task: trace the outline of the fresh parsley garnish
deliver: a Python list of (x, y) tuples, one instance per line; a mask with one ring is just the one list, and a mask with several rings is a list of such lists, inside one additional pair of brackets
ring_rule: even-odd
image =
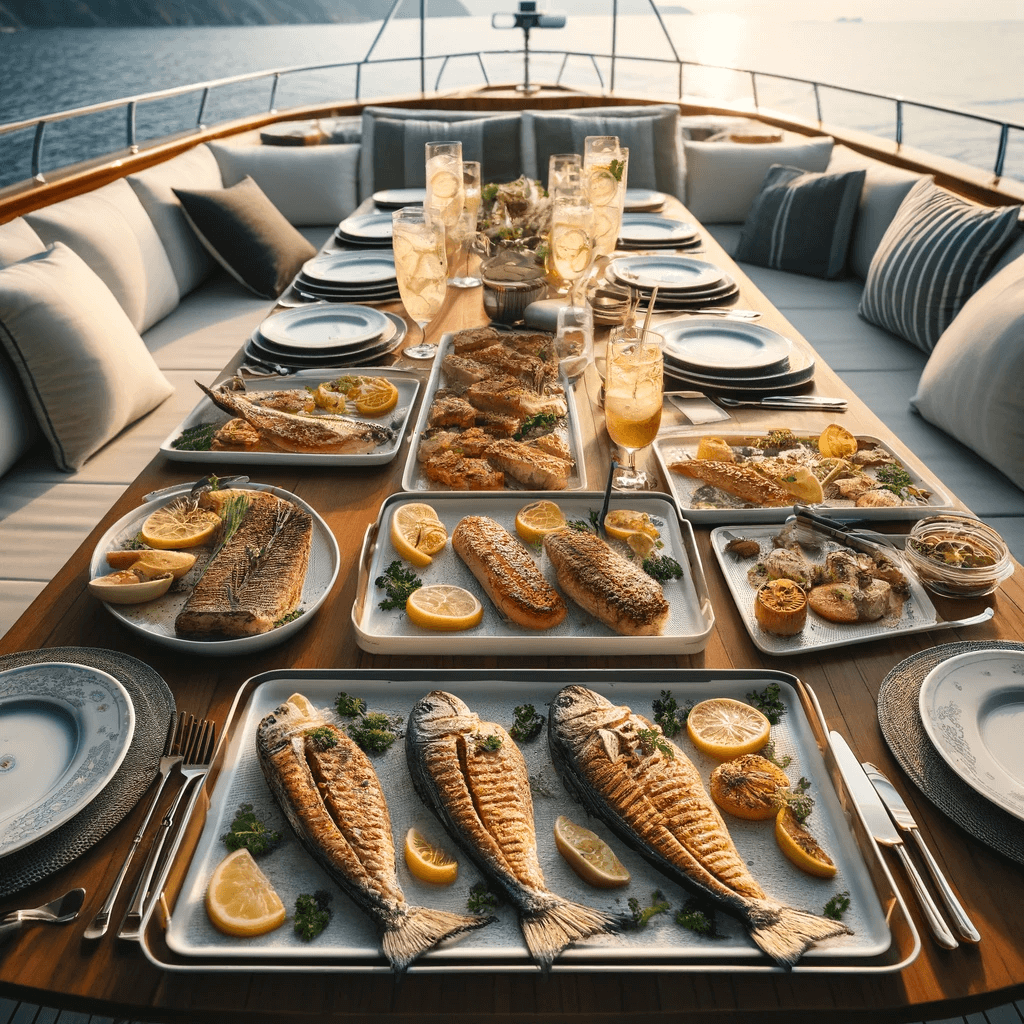
[(788, 754), (779, 756), (777, 753), (774, 740), (770, 740), (760, 752), (760, 755), (780, 768), (784, 770), (792, 763), (792, 757)]
[(318, 750), (325, 751), (337, 746), (338, 741), (337, 736), (333, 730), (326, 726), (319, 726), (306, 730), (304, 733)]
[(544, 717), (537, 713), (532, 703), (516, 706), (513, 710), (514, 720), (509, 732), (512, 738), (520, 742), (527, 742), (539, 735), (544, 723)]
[(294, 921), (294, 931), (304, 941), (309, 942), (318, 936), (328, 925), (331, 917), (330, 905), (332, 898), (331, 894), (324, 890), (318, 890), (313, 895), (302, 894), (297, 897)]
[(231, 852), (245, 848), (254, 856), (258, 856), (269, 851), (282, 839), (282, 834), (269, 828), (254, 812), (252, 804), (243, 803), (239, 806), (229, 831), (220, 837)]
[(849, 891), (844, 890), (831, 898), (824, 906), (823, 912), (826, 917), (836, 920), (841, 920), (843, 915), (850, 907), (851, 903)]
[(686, 723), (687, 718), (694, 705), (690, 703), (680, 707), (670, 691), (662, 689), (660, 698), (652, 700), (652, 708), (655, 723), (660, 726), (665, 736), (672, 737), (679, 733)]
[(359, 721), (347, 726), (348, 733), (352, 740), (367, 753), (383, 753), (392, 745), (397, 737), (392, 720), (385, 713), (364, 713)]
[(876, 472), (876, 479), (885, 488), (898, 495), (912, 484), (912, 478), (902, 466), (896, 463), (882, 465)]
[(645, 928), (653, 917), (659, 914), (666, 913), (672, 908), (660, 890), (655, 890), (651, 896), (651, 903), (646, 906), (641, 906), (639, 900), (635, 897), (631, 897), (628, 901), (628, 906), (632, 915), (633, 927), (637, 929)]
[(513, 434), (513, 439), (520, 441), (524, 440), (532, 430), (554, 427), (557, 421), (557, 417), (552, 413), (541, 412), (529, 417), (523, 421), (518, 431)]
[(485, 737), (476, 737), (476, 746), (477, 750), (483, 750), (489, 752), (495, 752), (499, 750), (503, 743), (502, 737), (495, 733), (492, 733)]
[(718, 938), (716, 917), (713, 910), (705, 907), (696, 898), (690, 897), (686, 901), (683, 907), (675, 916), (676, 923), (685, 928), (697, 934), (711, 938)]
[(616, 181), (621, 181), (625, 168), (625, 162), (615, 159), (610, 162), (609, 171)]
[(501, 899), (486, 887), (485, 883), (477, 882), (471, 888), (467, 900), (467, 907), (470, 912), (476, 914), (482, 914), (489, 913), (496, 909)]
[(778, 683), (773, 682), (768, 684), (763, 691), (752, 691), (746, 694), (747, 701), (763, 714), (772, 725), (777, 725), (786, 711), (786, 706), (780, 698), (781, 689)]
[(300, 608), (286, 614), (274, 622), (274, 628), (278, 628), (301, 617), (305, 613), (305, 609)]
[(360, 698), (351, 696), (342, 690), (338, 695), (335, 701), (335, 707), (339, 716), (343, 717), (354, 718), (364, 714), (367, 708), (366, 701)]
[(642, 567), (645, 573), (661, 583), (673, 579), (681, 579), (684, 574), (682, 567), (675, 559), (666, 555), (652, 555), (642, 561)]
[(651, 756), (657, 751), (674, 761), (674, 751), (671, 745), (667, 742), (659, 731), (655, 729), (639, 729), (636, 734), (642, 751), (645, 756)]
[(799, 823), (804, 823), (813, 810), (814, 800), (809, 794), (810, 782), (806, 777), (801, 777), (797, 784), (781, 791), (780, 795), (784, 803), (788, 804)]
[(404, 609), (409, 596), (416, 589), (422, 586), (422, 581), (411, 569), (405, 568), (400, 560), (394, 560), (375, 581), (375, 586), (386, 590), (387, 598), (379, 603), (378, 607), (382, 610), (389, 610), (397, 608)]

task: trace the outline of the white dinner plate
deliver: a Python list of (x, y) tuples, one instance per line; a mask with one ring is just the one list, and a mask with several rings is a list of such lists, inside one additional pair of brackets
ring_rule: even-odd
[(609, 264), (607, 274), (619, 283), (646, 289), (663, 288), (678, 292), (709, 289), (723, 281), (723, 270), (708, 262), (682, 256), (667, 255), (652, 255), (619, 257)]
[(946, 660), (934, 668), (924, 679), (919, 696), (919, 706), (923, 727), (939, 754), (959, 777), (982, 796), (1019, 819), (1024, 820), (1024, 756), (1021, 751), (1021, 737), (1024, 732), (1024, 655), (1014, 650), (977, 650)]
[(650, 213), (627, 213), (623, 215), (619, 236), (621, 242), (636, 244), (662, 244), (673, 242), (680, 244), (692, 241), (698, 234), (698, 228), (692, 223), (678, 220)]
[[(333, 358), (339, 356), (348, 357), (365, 350), (376, 347), (392, 340), (397, 330), (393, 322), (385, 317), (388, 322), (383, 332), (379, 335), (374, 335), (359, 341), (331, 347), (324, 346), (312, 351), (302, 351), (302, 355), (313, 355), (319, 358)], [(296, 354), (295, 349), (286, 345), (281, 345), (263, 336), (262, 331), (256, 331), (252, 337), (258, 346), (274, 354), (275, 358), (288, 359)]]
[(338, 225), (337, 231), (342, 235), (360, 242), (369, 242), (373, 243), (390, 242), (392, 235), (392, 212), (377, 212), (374, 213), (354, 215), (347, 218)]
[(269, 347), (256, 330), (252, 333), (243, 354), (258, 361), (278, 363), (294, 368), (335, 367), (350, 366), (377, 358), (398, 348), (407, 334), (408, 326), (405, 320), (395, 314), (385, 313), (395, 328), (395, 333), (386, 342), (374, 341), (368, 347), (354, 346), (340, 353), (320, 352), (314, 354), (282, 353)]
[(259, 333), (266, 340), (288, 351), (306, 353), (343, 350), (383, 336), (390, 325), (384, 313), (369, 307), (358, 305), (334, 304), (329, 306), (300, 307), (286, 310), (269, 317), (260, 324)]
[(646, 211), (656, 209), (664, 205), (668, 198), (666, 194), (658, 191), (636, 188), (626, 188), (624, 199), (624, 211)]
[(135, 728), (134, 706), (126, 690), (116, 678), (95, 668), (69, 663), (42, 663), (16, 668), (0, 673), (0, 857), (10, 854), (47, 835), (85, 808), (114, 776), (127, 753)]
[(363, 253), (330, 251), (319, 255), (308, 261), (302, 266), (302, 273), (313, 283), (328, 285), (362, 286), (392, 282), (397, 278), (393, 255), (387, 252)]
[(426, 197), (426, 188), (397, 188), (378, 191), (373, 194), (372, 199), (377, 206), (383, 209), (395, 209), (407, 206), (424, 204)]
[(777, 332), (757, 324), (725, 321), (716, 318), (704, 320), (691, 319), (659, 324), (657, 329), (664, 339), (664, 352), (681, 370), (712, 377), (736, 377), (765, 376), (788, 371), (792, 342)]

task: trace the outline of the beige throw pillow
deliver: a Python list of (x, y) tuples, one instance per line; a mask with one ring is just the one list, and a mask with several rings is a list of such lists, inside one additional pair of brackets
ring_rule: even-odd
[(159, 404), (175, 390), (159, 370), (141, 338), (108, 288), (75, 252), (59, 241), (49, 250), (0, 270), (0, 344), (11, 360), (60, 470), (77, 470), (87, 458), (128, 425)]

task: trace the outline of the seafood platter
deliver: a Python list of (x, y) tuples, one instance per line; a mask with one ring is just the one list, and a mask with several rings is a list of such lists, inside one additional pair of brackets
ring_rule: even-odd
[(433, 364), (413, 436), (402, 484), (405, 491), (434, 490), (581, 490), (587, 485), (582, 440), (572, 389), (565, 389), (560, 380), (552, 335), (537, 331), (514, 331), (488, 326), (443, 335)]
[(735, 524), (782, 522), (792, 513), (794, 503), (812, 505), (819, 514), (852, 516), (872, 520), (915, 520), (952, 507), (950, 498), (934, 478), (921, 476), (907, 466), (879, 439), (868, 435), (854, 436), (837, 424), (829, 424), (821, 433), (795, 432), (782, 426), (763, 435), (661, 435), (654, 441), (654, 451), (663, 474), (684, 518), (699, 524)]
[(147, 495), (145, 503), (116, 522), (99, 540), (91, 559), (89, 589), (125, 627), (161, 645), (186, 653), (216, 656), (233, 656), (260, 651), (282, 642), (306, 626), (326, 598), (340, 570), (340, 551), (330, 527), (310, 505), (286, 490), (236, 477), (178, 485)]
[[(171, 971), (522, 972), (607, 969), (811, 973), (899, 971), (915, 958), (921, 942), (877, 849), (852, 807), (832, 758), (816, 698), (793, 675), (765, 670), (389, 670), (281, 670), (252, 677), (237, 693), (207, 785), (209, 801), (200, 801), (176, 839), (174, 871), (158, 880), (170, 914), (150, 913), (141, 944), (150, 961)], [(691, 739), (685, 726), (668, 741), (651, 719), (667, 695), (682, 705), (748, 705), (774, 688), (775, 723), (771, 727), (772, 752), (809, 802), (805, 820), (830, 868), (827, 877), (797, 867), (768, 820), (746, 820), (715, 807), (706, 789), (719, 762)], [(278, 839), (255, 855), (260, 871), (286, 911), (258, 935), (240, 937), (213, 925), (205, 896), (244, 808)], [(661, 780), (674, 795), (657, 814), (697, 813), (704, 854), (725, 857), (732, 865), (714, 882), (701, 861), (655, 850), (655, 842), (598, 778), (610, 758), (624, 784), (646, 788)], [(584, 880), (557, 840), (567, 817), (607, 844), (618, 867), (613, 886)], [(428, 883), (408, 853), (411, 834), (430, 845), (450, 869), (441, 884)], [(364, 740), (353, 725), (359, 715), (386, 719), (390, 745), (363, 753)], [(312, 893), (327, 912), (315, 937), (300, 935), (299, 906)], [(534, 729), (513, 739), (524, 712), (533, 713)]]
[[(612, 495), (609, 516), (627, 510), (646, 519), (647, 528), (656, 538), (658, 559), (674, 560), (677, 576), (658, 581), (641, 570), (642, 561), (627, 544), (610, 536), (606, 542), (594, 529), (605, 495), (596, 491), (561, 495), (519, 491), (507, 494), (401, 493), (390, 496), (364, 537), (352, 618), (359, 646), (372, 653), (567, 654), (692, 653), (703, 649), (713, 628), (714, 616), (693, 531), (663, 494)], [(447, 585), (462, 588), (479, 599), (483, 613), (477, 625), (455, 632), (440, 632), (414, 624), (400, 608), (382, 609), (382, 577), (401, 556), (393, 530), (408, 509), (426, 509), (435, 514), (442, 530), (437, 551), (425, 566), (416, 570), (424, 586)], [(651, 600), (650, 619), (645, 605), (630, 621), (612, 628), (600, 610), (587, 610), (587, 594), (573, 592), (572, 575), (605, 558), (609, 571), (594, 589), (609, 601), (618, 588), (633, 594), (643, 587)], [(524, 541), (516, 521), (523, 511), (538, 503), (556, 507), (570, 527), (556, 535)], [(544, 605), (544, 618), (520, 619), (506, 602), (518, 596), (513, 581), (519, 570), (536, 584), (538, 597), (529, 592), (522, 603), (531, 609)], [(472, 545), (479, 538), (479, 548), (498, 546), (500, 567), (489, 569), (477, 559)], [(500, 584), (489, 592), (485, 581), (489, 571)], [(507, 571), (516, 558), (522, 564)]]
[(419, 389), (419, 381), (410, 373), (389, 368), (347, 368), (339, 370), (313, 368), (296, 371), (286, 377), (246, 379), (237, 376), (208, 389), (199, 385), (205, 396), (164, 441), (159, 450), (170, 460), (212, 464), (269, 465), (367, 466), (388, 463), (396, 457)]

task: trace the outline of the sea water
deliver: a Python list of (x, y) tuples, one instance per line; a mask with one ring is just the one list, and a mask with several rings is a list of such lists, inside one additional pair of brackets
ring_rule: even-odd
[[(639, 58), (679, 58), (704, 64), (813, 79), (832, 85), (896, 95), (1024, 124), (1024, 81), (1020, 74), (1020, 55), (1024, 50), (1024, 21), (978, 22), (790, 22), (722, 16), (665, 15), (671, 45), (653, 16), (628, 15), (617, 19), (617, 60), (611, 65), (611, 17), (569, 17), (564, 30), (535, 30), (531, 36), (530, 79), (553, 80), (560, 72), (563, 50), (594, 52), (600, 57), (570, 56), (561, 75), (563, 83), (602, 92), (613, 84), (618, 93), (678, 96), (678, 68)], [(61, 29), (0, 33), (0, 120), (7, 122), (100, 101), (264, 69), (365, 58), (380, 26), (373, 23), (352, 25)], [(421, 67), (419, 21), (396, 18), (377, 42), (372, 58), (407, 58), (403, 63), (364, 68), (359, 86), (362, 98), (408, 94), (479, 83), (477, 49), (508, 51), (484, 58), (490, 82), (523, 82), (522, 32), (494, 30), (487, 18), (427, 19), (425, 34), (426, 63)], [(993, 168), (999, 128), (907, 107), (903, 142), (988, 169)], [(43, 169), (102, 154), (124, 145), (128, 133), (124, 109), (47, 128)], [(350, 68), (283, 75), (274, 101), (277, 108), (355, 97), (356, 71)], [(894, 104), (823, 89), (820, 93), (824, 120), (894, 138)], [(137, 130), (140, 141), (195, 127), (201, 93), (138, 105)], [(750, 74), (688, 67), (683, 76), (684, 99), (751, 103)], [(271, 83), (267, 80), (214, 90), (207, 104), (203, 121), (209, 124), (269, 108)], [(757, 78), (760, 106), (814, 119), (816, 109), (812, 89), (795, 83)], [(0, 138), (0, 186), (28, 176), (33, 131)], [(1024, 179), (1024, 131), (1011, 131), (1006, 173)]]

